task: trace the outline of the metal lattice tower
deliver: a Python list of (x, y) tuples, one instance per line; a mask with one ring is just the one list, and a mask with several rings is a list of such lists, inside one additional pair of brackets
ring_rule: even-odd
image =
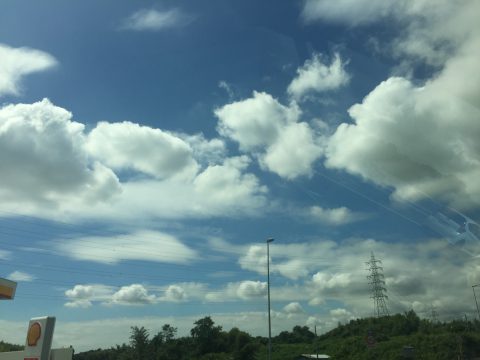
[(433, 305), (431, 305), (431, 311), (430, 318), (432, 323), (438, 323), (438, 312), (436, 311), (436, 307)]
[(386, 294), (387, 290), (386, 290), (383, 272), (383, 268), (381, 265), (381, 260), (376, 260), (374, 254), (372, 251), (370, 261), (365, 263), (370, 267), (366, 270), (370, 271), (370, 273), (367, 277), (371, 286), (372, 294), (371, 298), (374, 300), (374, 315), (377, 317), (386, 316), (390, 315), (386, 304), (386, 300), (388, 297)]

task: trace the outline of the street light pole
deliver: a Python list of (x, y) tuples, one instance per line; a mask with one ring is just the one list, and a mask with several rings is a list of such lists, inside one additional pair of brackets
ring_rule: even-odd
[(274, 241), (273, 237), (266, 240), (267, 246), (267, 282), (268, 304), (268, 336), (269, 334), (268, 343), (268, 360), (271, 360), (271, 319), (270, 300), (270, 273), (269, 268), (270, 268), (269, 264), (270, 260), (269, 253), (269, 247), (270, 243)]
[(475, 291), (475, 287), (479, 286), (480, 284), (477, 284), (472, 286), (472, 290), (473, 292), (476, 305), (477, 313), (479, 319), (480, 321), (480, 312), (476, 296)]

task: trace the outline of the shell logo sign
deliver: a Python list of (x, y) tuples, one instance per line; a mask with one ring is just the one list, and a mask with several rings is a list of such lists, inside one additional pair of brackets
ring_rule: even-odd
[(39, 322), (34, 322), (30, 327), (28, 331), (27, 338), (27, 342), (28, 346), (37, 346), (38, 340), (40, 339), (41, 335), (41, 326)]
[(0, 360), (73, 360), (73, 348), (69, 348), (51, 349), (55, 322), (55, 317), (38, 317), (30, 320), (28, 327), (24, 351), (2, 352), (0, 354)]
[(25, 349), (23, 353), (23, 360), (49, 360), (50, 357), (51, 347), (55, 322), (55, 317), (40, 317), (31, 319), (28, 328), (27, 336), (25, 345)]

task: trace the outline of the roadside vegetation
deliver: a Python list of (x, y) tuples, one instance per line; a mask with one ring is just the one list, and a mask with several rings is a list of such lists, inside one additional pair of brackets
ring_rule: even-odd
[[(397, 314), (388, 317), (357, 319), (345, 324), (340, 324), (334, 329), (317, 337), (305, 326), (296, 326), (290, 331), (283, 331), (272, 339), (272, 360), (295, 360), (302, 354), (327, 354), (333, 359), (346, 359), (361, 360), (380, 359), (384, 360), (409, 359), (441, 360), (446, 359), (472, 359), (480, 356), (480, 322), (476, 320), (459, 319), (448, 322), (435, 322), (425, 319), (420, 319), (412, 310), (403, 314)], [(243, 360), (266, 359), (268, 338), (262, 337), (254, 337), (236, 327), (226, 332), (209, 317), (205, 317), (195, 322), (189, 336), (177, 337), (177, 329), (169, 324), (163, 325), (158, 333), (153, 335), (143, 327), (131, 327), (129, 344), (118, 345), (109, 349), (98, 349), (75, 354), (73, 360), (189, 360), (193, 359), (204, 360)], [(0, 351), (11, 351), (22, 350), (22, 346), (8, 344), (0, 341)]]

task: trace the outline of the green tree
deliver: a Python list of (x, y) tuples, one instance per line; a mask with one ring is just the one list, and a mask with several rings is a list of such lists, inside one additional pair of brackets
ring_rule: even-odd
[(134, 352), (134, 358), (137, 360), (145, 360), (151, 358), (148, 350), (149, 342), (149, 334), (147, 329), (142, 326), (141, 328), (136, 326), (132, 327), (131, 326), (130, 343)]
[(221, 334), (222, 330), (221, 326), (215, 326), (213, 320), (208, 316), (194, 322), (195, 327), (191, 329), (191, 335), (193, 339), (197, 349), (197, 353), (201, 355), (209, 353), (220, 352), (222, 347), (222, 338)]

